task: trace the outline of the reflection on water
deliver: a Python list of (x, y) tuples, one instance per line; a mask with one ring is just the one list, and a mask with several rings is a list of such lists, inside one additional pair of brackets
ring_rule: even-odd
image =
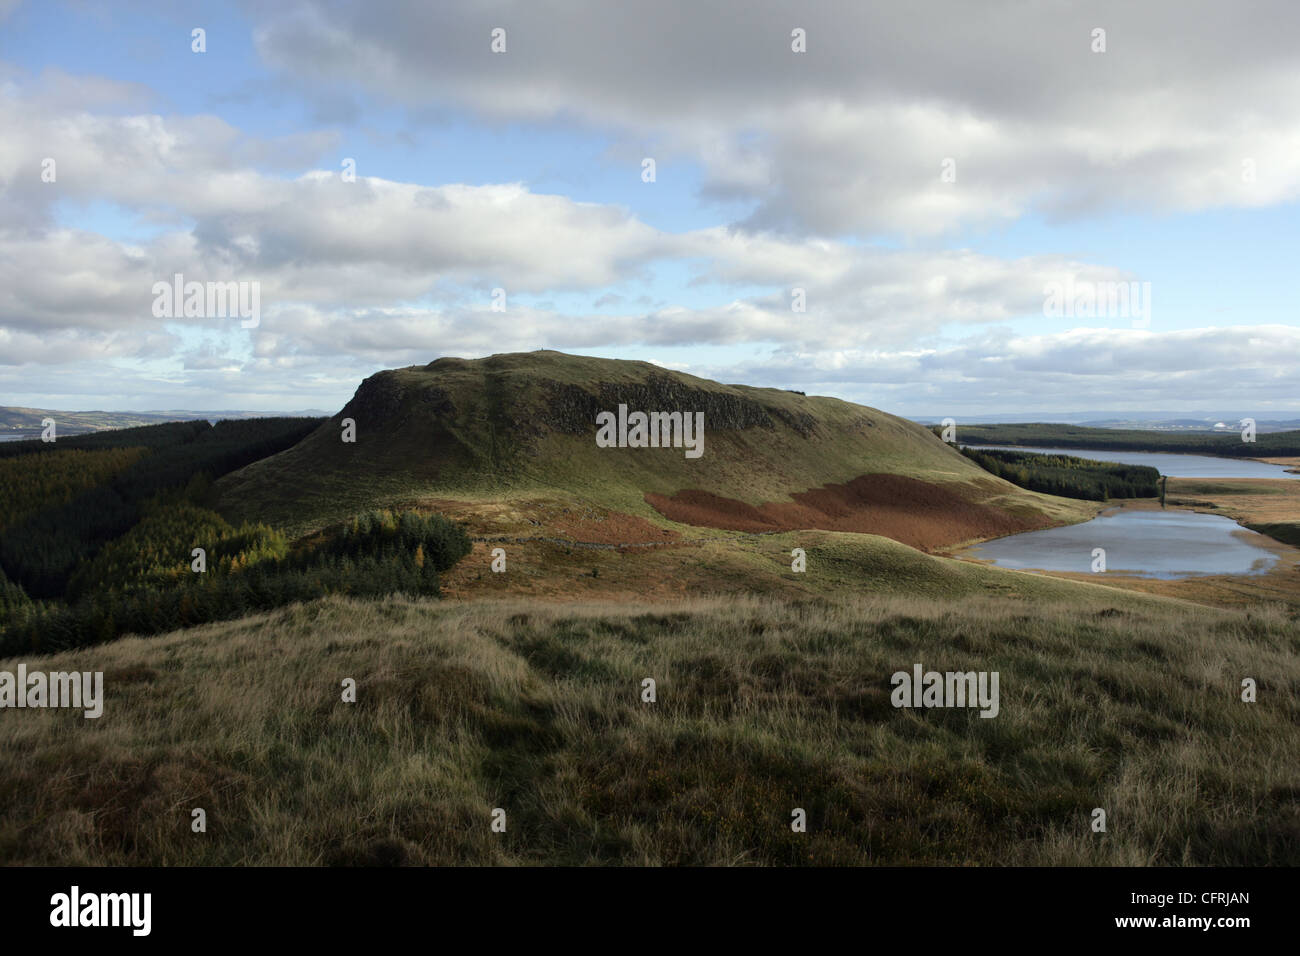
[(1071, 456), (1131, 465), (1152, 466), (1168, 477), (1197, 478), (1269, 478), (1300, 479), (1300, 474), (1290, 473), (1282, 466), (1257, 461), (1190, 454), (1111, 451), (1096, 449), (1067, 449), (994, 445), (967, 446), (967, 447), (996, 449)]
[(988, 561), (1005, 568), (1092, 572), (1095, 548), (1105, 549), (1106, 573), (1169, 579), (1212, 574), (1256, 574), (1266, 572), (1279, 561), (1279, 553), (1263, 546), (1268, 539), (1222, 516), (1177, 510), (1119, 509), (1109, 511), (1081, 524), (1019, 534), (984, 543), (965, 551), (965, 556)]

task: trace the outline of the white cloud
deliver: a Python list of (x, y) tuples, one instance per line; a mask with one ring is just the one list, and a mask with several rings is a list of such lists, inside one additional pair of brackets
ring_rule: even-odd
[[(1011, 260), (961, 249), (887, 248), (841, 240), (842, 234), (933, 234), (968, 223), (1011, 222), (1032, 210), (1067, 219), (1118, 206), (1128, 210), (1271, 204), (1300, 196), (1300, 63), (1293, 58), (1296, 15), (1290, 5), (1261, 3), (1259, 16), (1234, 16), (1204, 3), (1094, 4), (1083, 12), (990, 0), (973, 19), (966, 4), (756, 6), (737, 18), (730, 5), (673, 0), (654, 7), (573, 3), (562, 22), (538, 5), (505, 1), (491, 8), (321, 6), (302, 0), (262, 26), (259, 52), (315, 97), (349, 85), (414, 105), (461, 105), (494, 117), (579, 118), (631, 141), (700, 160), (705, 194), (752, 203), (742, 227), (663, 231), (622, 207), (535, 192), (519, 183), (427, 185), (368, 177), (342, 182), (332, 132), (252, 137), (216, 116), (160, 115), (142, 87), (52, 71), (0, 85), (0, 388), (19, 392), (23, 364), (40, 367), (54, 394), (193, 392), (195, 407), (336, 407), (361, 376), (380, 367), (541, 347), (650, 353), (676, 368), (673, 348), (708, 345), (771, 349), (771, 360), (691, 370), (725, 379), (835, 392), (889, 409), (1148, 407), (1216, 399), (1243, 408), (1297, 392), (1297, 331), (1284, 326), (1182, 330), (1056, 327), (1045, 319), (1037, 336), (1012, 333), (1011, 319), (1040, 313), (1047, 282), (1141, 280), (1120, 268), (1045, 253)], [(263, 324), (247, 334), (218, 319), (171, 323), (151, 316), (152, 284), (180, 272), (190, 279), (260, 281)], [(135, 243), (64, 225), (96, 203), (147, 227)], [(668, 293), (653, 278), (663, 263), (688, 272), (689, 283)], [(809, 30), (809, 53), (797, 58), (787, 48), (792, 17)], [(511, 52), (498, 58), (487, 51), (488, 29), (507, 26)], [(1109, 25), (1109, 53), (1086, 52), (1093, 21)], [(616, 316), (555, 307), (569, 291)], [(43, 157), (57, 158), (58, 183), (40, 182)], [(487, 308), (493, 286), (511, 297), (505, 313)], [(940, 162), (955, 159), (957, 182), (940, 181)], [(793, 288), (805, 290), (807, 312), (791, 311)], [(1254, 160), (1255, 181), (1242, 179), (1242, 160)]]
[(725, 374), (748, 382), (829, 392), (901, 414), (960, 415), (993, 409), (1026, 416), (1090, 409), (1147, 410), (1171, 407), (1256, 409), (1295, 416), (1300, 406), (1300, 328), (1270, 325), (1226, 329), (1206, 328), (1161, 331), (1102, 328), (1076, 328), (1040, 335), (981, 334), (944, 347), (897, 350), (831, 350), (777, 353), (769, 359), (726, 368)]
[[(754, 201), (749, 226), (827, 234), (934, 233), (969, 223), (1001, 222), (1035, 209), (1055, 217), (1078, 217), (1113, 208), (1178, 209), (1261, 205), (1300, 197), (1300, 61), (1294, 55), (1300, 12), (1290, 0), (1261, 0), (1246, 13), (1210, 0), (1102, 0), (1079, 6), (1011, 0), (918, 0), (905, 4), (849, 4), (827, 0), (746, 6), (742, 17), (731, 3), (671, 0), (653, 4), (566, 3), (563, 15), (527, 0), (504, 0), (488, 8), (407, 2), (383, 6), (299, 0), (269, 16), (256, 33), (261, 56), (305, 88), (366, 90), (413, 105), (448, 104), (502, 117), (538, 120), (575, 116), (606, 130), (693, 154), (707, 169), (706, 193)], [(489, 53), (488, 32), (497, 25), (507, 29), (507, 53)], [(790, 29), (807, 29), (808, 53), (790, 52)], [(1107, 52), (1091, 52), (1091, 30), (1101, 24), (1107, 31)], [(956, 159), (957, 182), (940, 183), (940, 163)], [(1255, 180), (1241, 176), (1245, 159), (1254, 160)]]
[[(292, 325), (310, 351), (330, 347), (378, 354), (402, 341), (406, 352), (448, 341), (564, 345), (580, 347), (778, 342), (809, 348), (905, 342), (951, 323), (990, 322), (1041, 309), (1045, 282), (1132, 278), (1117, 270), (1046, 255), (1010, 261), (964, 251), (893, 251), (814, 238), (786, 238), (719, 227), (675, 233), (654, 229), (621, 207), (532, 192), (520, 184), (426, 186), (365, 177), (347, 183), (333, 170), (278, 177), (235, 164), (234, 152), (254, 153), (266, 147), (216, 119), (58, 112), (11, 86), (0, 100), (0, 110), (39, 121), (22, 129), (0, 156), (0, 205), (31, 207), (30, 195), (105, 200), (172, 228), (133, 244), (88, 232), (25, 222), (0, 229), (0, 325), (23, 331), (159, 329), (165, 322), (152, 316), (153, 284), (179, 273), (189, 280), (260, 282), (265, 335), (286, 355), (294, 347), (285, 331)], [(587, 317), (512, 302), (510, 297), (578, 290), (597, 292), (605, 305), (636, 300), (655, 263), (686, 264), (696, 276), (685, 293), (712, 306), (668, 304), (649, 312)], [(35, 174), (45, 134), (58, 141), (58, 181), (43, 184)], [(507, 313), (485, 309), (496, 286), (507, 292)], [(803, 289), (807, 312), (791, 310), (795, 288)]]

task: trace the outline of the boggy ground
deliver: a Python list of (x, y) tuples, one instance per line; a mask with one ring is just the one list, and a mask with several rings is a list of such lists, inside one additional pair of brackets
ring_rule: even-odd
[[(698, 491), (645, 495), (648, 517), (630, 514), (556, 491), (548, 496), (508, 491), (494, 496), (410, 498), (402, 505), (441, 513), (465, 525), (474, 540), (474, 552), (443, 578), (444, 593), (454, 597), (517, 594), (560, 600), (586, 596), (615, 599), (659, 597), (674, 598), (692, 594), (827, 594), (836, 589), (876, 590), (900, 575), (897, 569), (914, 567), (922, 552), (1091, 516), (1100, 505), (1035, 496), (1049, 506), (1027, 508), (1023, 500), (998, 495), (999, 486), (925, 481), (890, 474), (875, 474), (790, 495), (789, 500), (750, 504)], [(839, 551), (856, 553), (841, 564), (846, 570), (863, 555), (870, 555), (871, 577), (828, 574), (815, 549), (832, 540)], [(809, 554), (809, 574), (791, 574), (791, 551), (798, 546)], [(506, 573), (491, 573), (492, 552), (499, 548), (506, 552)]]
[[(960, 593), (1024, 593), (1026, 579), (1069, 581), (1164, 596), (1218, 607), (1241, 608), (1275, 602), (1300, 608), (1300, 565), (1292, 548), (1278, 544), (1285, 558), (1266, 575), (1222, 575), (1171, 581), (1059, 572), (1014, 572), (944, 558), (962, 550), (942, 541), (967, 543), (1048, 525), (1041, 513), (1021, 518), (1008, 510), (964, 501), (959, 488), (883, 475), (791, 496), (791, 501), (754, 506), (697, 493), (647, 497), (657, 508), (652, 518), (631, 515), (569, 497), (516, 495), (490, 499), (424, 498), (416, 502), (420, 508), (437, 511), (466, 524), (475, 540), (473, 553), (443, 578), (444, 593), (457, 598), (516, 595), (551, 601), (591, 598), (606, 600), (673, 599), (702, 594), (809, 596), (814, 594), (911, 592), (918, 579), (961, 581)], [(1300, 481), (1277, 479), (1169, 480), (1168, 506), (1222, 514), (1292, 545), (1300, 544)], [(808, 552), (809, 573), (792, 574), (790, 551), (797, 546)], [(1057, 516), (1063, 521), (1100, 511), (1100, 503), (1071, 502), (1075, 512)], [(507, 574), (490, 573), (493, 548), (507, 551)], [(1155, 500), (1120, 501), (1124, 507), (1159, 508)], [(976, 567), (984, 576), (977, 582), (966, 577)], [(912, 547), (941, 556), (927, 560)]]
[(1259, 531), (1287, 544), (1300, 545), (1300, 479), (1170, 479), (1167, 496), (1169, 504), (1227, 516), (1249, 528)]
[[(788, 531), (765, 524), (746, 525), (760, 530), (726, 530), (660, 520), (662, 524), (570, 499), (522, 497), (498, 500), (424, 499), (419, 505), (462, 521), (475, 539), (472, 553), (443, 578), (444, 593), (455, 598), (522, 596), (557, 602), (586, 598), (606, 600), (671, 599), (704, 594), (811, 596), (847, 593), (910, 593), (941, 581), (943, 594), (1025, 594), (1030, 581), (1061, 581), (1160, 595), (1217, 607), (1240, 608), (1276, 602), (1300, 608), (1300, 565), (1293, 548), (1278, 543), (1284, 559), (1265, 575), (1211, 576), (1170, 581), (1060, 572), (1018, 572), (946, 558), (962, 549), (937, 548), (932, 557), (878, 535), (822, 531), (812, 527)], [(1168, 501), (1240, 520), (1279, 523), (1300, 513), (1300, 483), (1240, 481), (1217, 493), (1211, 485), (1173, 480)], [(791, 572), (791, 551), (798, 546), (808, 554), (808, 572)], [(499, 547), (507, 553), (507, 573), (491, 573), (492, 551)], [(1123, 501), (1124, 507), (1159, 508), (1156, 501)], [(951, 538), (964, 538), (967, 528), (948, 533)], [(876, 526), (898, 535), (898, 527)]]
[[(1025, 575), (934, 557), (880, 535), (815, 529), (742, 531), (677, 524), (657, 515), (653, 521), (571, 498), (518, 495), (491, 499), (424, 498), (412, 503), (421, 509), (439, 512), (464, 524), (473, 539), (473, 552), (441, 578), (444, 595), (454, 598), (524, 596), (545, 601), (671, 599), (701, 594), (810, 596), (849, 593), (930, 593), (937, 597), (992, 593), (1059, 597), (1075, 588)], [(792, 550), (804, 550), (808, 569), (800, 574), (792, 571)], [(493, 551), (505, 551), (506, 569), (501, 574), (492, 572)]]

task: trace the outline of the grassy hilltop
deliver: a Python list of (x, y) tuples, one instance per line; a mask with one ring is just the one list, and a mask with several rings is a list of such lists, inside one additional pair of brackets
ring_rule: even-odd
[[(554, 494), (662, 524), (665, 513), (690, 524), (753, 530), (764, 524), (870, 531), (875, 528), (837, 526), (825, 516), (864, 506), (935, 510), (939, 525), (969, 517), (975, 530), (1002, 522), (997, 533), (1087, 516), (1092, 512), (1060, 499), (1029, 493), (988, 474), (919, 425), (855, 403), (774, 389), (722, 384), (649, 364), (537, 351), (470, 360), (443, 358), (429, 364), (377, 373), (364, 381), (349, 404), (293, 448), (226, 477), (218, 485), (220, 509), (233, 520), (263, 520), (305, 532), (376, 504), (405, 504), (425, 498), (498, 501)], [(624, 403), (632, 410), (688, 410), (705, 412), (704, 457), (686, 460), (681, 449), (614, 449), (595, 446), (595, 414)], [(878, 500), (853, 480), (880, 475), (899, 476), (889, 501)], [(766, 504), (804, 510), (756, 517), (750, 509)], [(797, 500), (831, 484), (833, 502)], [(356, 421), (356, 443), (341, 442), (342, 420)], [(730, 520), (710, 518), (720, 511)]]

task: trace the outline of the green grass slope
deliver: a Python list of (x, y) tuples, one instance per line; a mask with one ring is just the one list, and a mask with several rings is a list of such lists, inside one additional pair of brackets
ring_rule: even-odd
[[(1158, 612), (1161, 607), (1177, 609), (1182, 602), (1091, 581), (1075, 581), (928, 554), (888, 538), (869, 534), (805, 530), (768, 535), (702, 536), (692, 547), (638, 550), (591, 550), (541, 542), (533, 549), (511, 545), (512, 563), (509, 575), (491, 574), (485, 561), (468, 559), (445, 579), (452, 594), (467, 599), (512, 598), (560, 602), (639, 599), (673, 601), (692, 594), (798, 600), (841, 597), (903, 595), (954, 606), (972, 599), (997, 596), (1010, 606), (1071, 602), (1090, 609), (1117, 608)], [(791, 551), (796, 547), (806, 551), (806, 571), (795, 573), (791, 567)]]
[[(381, 372), (365, 380), (345, 408), (293, 448), (222, 479), (218, 507), (234, 520), (263, 520), (304, 532), (374, 505), (422, 497), (497, 498), (559, 491), (633, 515), (656, 516), (643, 496), (696, 489), (754, 504), (876, 472), (963, 485), (972, 501), (992, 502), (1013, 512), (1049, 514), (1060, 520), (1077, 520), (1085, 515), (1072, 503), (1028, 492), (992, 477), (921, 426), (874, 409), (826, 397), (810, 397), (776, 389), (721, 384), (645, 363), (574, 356), (550, 350), (469, 360), (446, 358), (421, 366)], [(595, 446), (595, 414), (621, 404), (643, 411), (704, 411), (704, 457), (688, 460), (681, 449), (603, 449)], [(356, 443), (341, 441), (343, 419), (356, 421)]]

